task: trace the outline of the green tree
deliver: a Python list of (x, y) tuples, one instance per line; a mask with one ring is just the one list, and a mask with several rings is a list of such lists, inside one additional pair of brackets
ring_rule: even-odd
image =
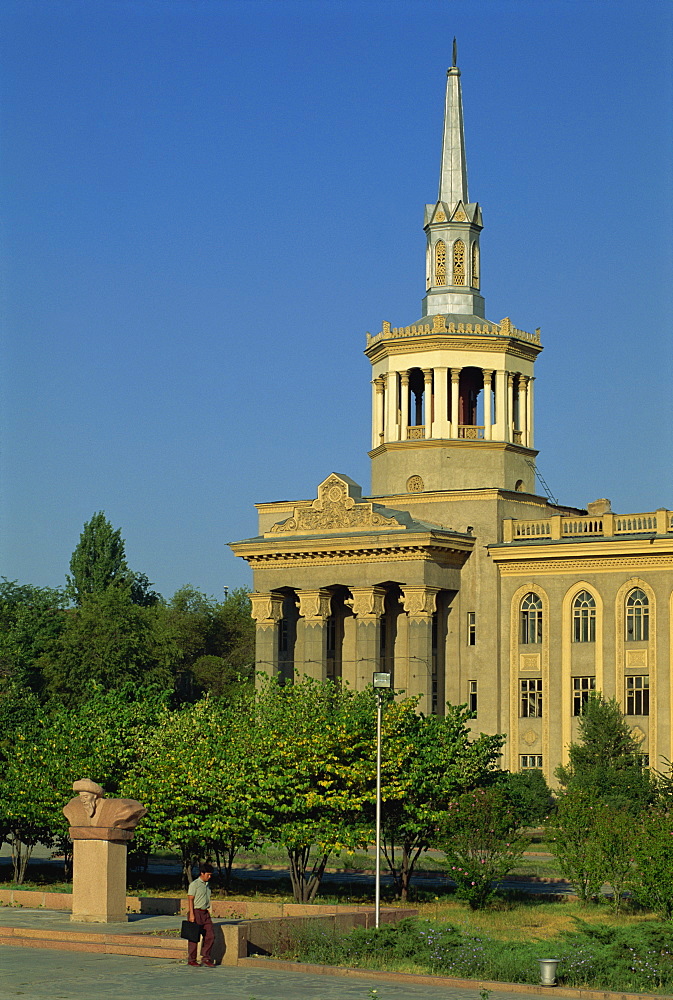
[(449, 804), (441, 823), (438, 841), (445, 853), (450, 876), (457, 884), (457, 896), (467, 901), (472, 909), (483, 909), (495, 896), (497, 885), (519, 861), (528, 842), (518, 831), (519, 820), (499, 785), (486, 788), (478, 788), (463, 794)]
[(502, 772), (496, 776), (496, 784), (514, 815), (518, 826), (532, 827), (546, 821), (553, 803), (552, 793), (540, 769), (531, 769), (517, 772)]
[(555, 811), (550, 818), (547, 828), (552, 850), (559, 863), (562, 874), (572, 883), (579, 898), (586, 903), (598, 896), (605, 879), (605, 864), (600, 845), (597, 827), (603, 804), (591, 792), (577, 788), (572, 788), (558, 797)]
[(81, 605), (66, 615), (66, 625), (51, 644), (43, 665), (48, 694), (67, 705), (81, 705), (89, 696), (92, 683), (110, 689), (130, 682), (139, 687), (150, 686), (173, 687), (172, 669), (176, 656), (175, 644), (160, 628), (160, 612), (155, 608), (144, 608), (132, 603), (128, 590), (113, 587), (84, 598)]
[(126, 561), (125, 546), (120, 529), (114, 529), (105, 516), (104, 511), (94, 513), (90, 521), (85, 523), (79, 542), (72, 555), (70, 562), (70, 571), (72, 575), (67, 575), (67, 593), (79, 606), (87, 596), (99, 595), (114, 587), (130, 593), (133, 577)]
[(603, 799), (618, 808), (628, 808), (636, 815), (656, 797), (656, 787), (647, 770), (640, 763), (639, 746), (622, 714), (619, 704), (613, 699), (606, 701), (598, 694), (594, 694), (587, 701), (579, 721), (580, 742), (573, 742), (569, 748), (569, 764), (557, 767), (556, 774), (563, 788), (586, 791), (594, 800)]
[(51, 643), (64, 627), (66, 619), (63, 609), (67, 606), (67, 599), (61, 590), (24, 585), (2, 578), (0, 582), (0, 700), (8, 698), (13, 690), (19, 700), (31, 691), (39, 694), (43, 688), (42, 658)]
[(636, 864), (636, 874), (634, 882), (634, 894), (638, 902), (656, 912), (663, 918), (669, 920), (673, 919), (673, 816), (663, 808), (655, 808), (642, 815), (636, 829), (634, 839), (634, 856)]
[(371, 692), (354, 692), (329, 682), (320, 683), (310, 678), (304, 678), (284, 687), (275, 681), (267, 681), (256, 694), (254, 706), (254, 729), (250, 735), (250, 776), (260, 798), (268, 804), (267, 835), (287, 851), (294, 897), (299, 902), (311, 902), (315, 897), (330, 854), (336, 851), (364, 846), (371, 837), (371, 817), (365, 810), (371, 800), (375, 772), (374, 751), (374, 704)]
[(469, 713), (465, 708), (448, 705), (445, 716), (425, 717), (416, 713), (416, 699), (407, 699), (401, 702), (390, 702), (384, 711), (382, 741), (382, 815), (383, 849), (399, 898), (406, 901), (415, 866), (421, 854), (435, 842), (439, 825), (450, 803), (463, 793), (481, 785), (491, 783), (505, 737), (481, 735), (473, 740), (467, 725)]

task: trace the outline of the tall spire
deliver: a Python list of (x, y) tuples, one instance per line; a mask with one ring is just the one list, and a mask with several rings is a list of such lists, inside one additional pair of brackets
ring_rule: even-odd
[(456, 38), (453, 40), (453, 65), (447, 70), (447, 79), (443, 139), (438, 200), (453, 205), (459, 201), (468, 204), (467, 170), (465, 149), (460, 71), (456, 64), (457, 55)]
[(427, 237), (426, 260), (426, 295), (423, 301), (423, 316), (438, 315), (484, 318), (485, 304), (480, 292), (480, 258), (479, 237), (482, 227), (481, 211), (478, 204), (469, 202), (468, 192), (460, 72), (457, 66), (457, 48), (454, 38), (453, 51), (453, 63), (447, 72), (444, 124), (438, 201), (433, 205), (426, 205), (424, 229)]

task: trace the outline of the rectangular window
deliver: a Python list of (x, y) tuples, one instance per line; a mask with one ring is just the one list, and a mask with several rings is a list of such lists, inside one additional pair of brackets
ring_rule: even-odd
[(626, 677), (626, 715), (634, 715), (649, 716), (649, 675), (642, 676), (630, 676)]
[(520, 756), (520, 770), (537, 769), (541, 769), (543, 765), (542, 762), (543, 760), (542, 755), (537, 755), (529, 754)]
[(289, 647), (289, 621), (283, 617), (278, 624), (278, 650), (280, 653), (287, 652)]
[(476, 646), (476, 612), (467, 612), (467, 646)]
[(589, 697), (590, 692), (596, 691), (596, 684), (595, 677), (572, 677), (573, 697), (573, 716), (581, 716), (583, 708)]
[(525, 718), (542, 717), (542, 678), (520, 679), (520, 717)]
[(470, 680), (468, 683), (468, 706), (470, 711), (476, 714), (478, 701), (477, 696), (477, 680)]

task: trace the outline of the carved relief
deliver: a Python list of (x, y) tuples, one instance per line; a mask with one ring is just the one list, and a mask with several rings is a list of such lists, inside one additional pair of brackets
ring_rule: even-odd
[(417, 616), (426, 617), (432, 615), (436, 609), (436, 595), (438, 591), (435, 589), (423, 587), (405, 587), (402, 592), (403, 594), (403, 605), (405, 612), (411, 616)]
[(319, 620), (323, 620), (330, 616), (331, 602), (331, 595), (329, 591), (323, 590), (316, 591), (301, 591), (298, 593), (299, 601), (299, 615), (307, 619)]
[(523, 737), (524, 742), (529, 746), (533, 746), (538, 740), (538, 735), (532, 730), (527, 730)]
[(627, 650), (626, 655), (626, 668), (647, 668), (647, 649), (641, 650)]
[(317, 499), (308, 507), (295, 507), (293, 516), (272, 526), (270, 532), (275, 534), (320, 531), (331, 529), (345, 529), (378, 527), (403, 528), (394, 517), (387, 518), (375, 510), (372, 503), (358, 503), (349, 495), (347, 483), (339, 477), (333, 474), (319, 486)]
[(452, 271), (453, 275), (452, 280), (453, 285), (461, 286), (465, 285), (465, 243), (461, 240), (456, 240), (453, 246), (453, 266)]
[(406, 484), (407, 492), (412, 493), (419, 493), (424, 491), (424, 482), (421, 476), (416, 475), (409, 477)]
[(260, 593), (252, 593), (249, 595), (252, 607), (251, 615), (258, 625), (265, 624), (270, 625), (274, 625), (282, 618), (282, 611), (283, 599), (281, 595)]
[(541, 668), (541, 658), (539, 653), (537, 654), (521, 654), (520, 659), (520, 669), (523, 671), (539, 671)]
[(359, 618), (368, 617), (374, 618), (381, 617), (384, 612), (385, 589), (375, 587), (373, 588), (353, 588), (351, 591), (352, 595), (352, 601), (347, 602), (351, 607), (354, 615)]

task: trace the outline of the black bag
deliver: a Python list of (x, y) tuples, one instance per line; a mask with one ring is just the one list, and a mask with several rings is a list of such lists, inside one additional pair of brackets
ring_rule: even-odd
[(198, 943), (201, 937), (202, 929), (198, 923), (186, 920), (182, 921), (180, 937), (194, 943)]

